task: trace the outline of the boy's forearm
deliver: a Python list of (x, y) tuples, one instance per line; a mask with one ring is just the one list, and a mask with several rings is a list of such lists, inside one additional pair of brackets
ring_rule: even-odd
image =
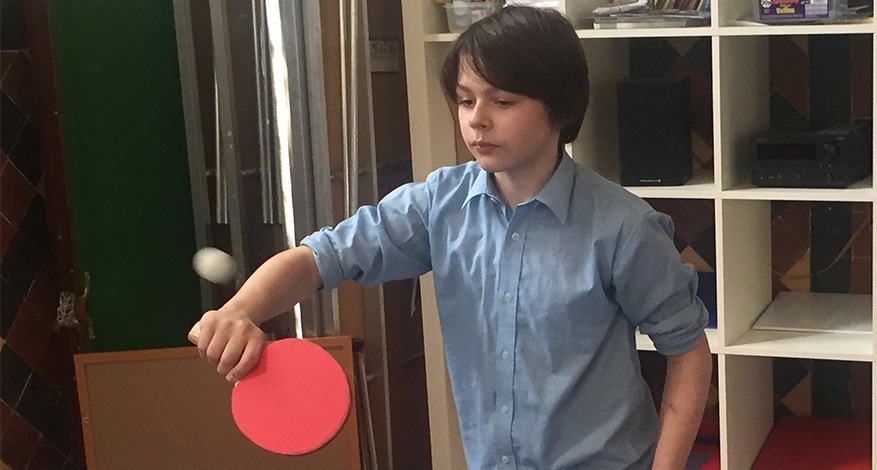
[(227, 310), (245, 314), (257, 325), (281, 313), (289, 310), (297, 303), (311, 296), (322, 284), (311, 249), (305, 245), (280, 252), (262, 265), (249, 277), (241, 288), (220, 310)]
[(701, 421), (708, 393), (712, 369), (712, 361), (706, 337), (702, 335), (694, 349), (680, 355), (668, 357), (667, 373), (660, 415), (660, 428), (653, 470), (680, 470), (684, 468)]

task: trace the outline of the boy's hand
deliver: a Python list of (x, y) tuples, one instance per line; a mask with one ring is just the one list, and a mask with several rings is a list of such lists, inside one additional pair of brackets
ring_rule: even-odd
[(202, 358), (206, 358), (210, 363), (216, 365), (217, 372), (225, 376), (226, 380), (230, 382), (238, 381), (257, 365), (266, 342), (266, 338), (262, 330), (244, 313), (224, 306), (218, 310), (209, 311), (203, 315), (198, 324), (200, 331), (197, 340), (197, 347)]

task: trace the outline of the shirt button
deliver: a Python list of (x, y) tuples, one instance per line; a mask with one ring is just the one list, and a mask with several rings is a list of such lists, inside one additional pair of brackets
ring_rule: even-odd
[(501, 353), (502, 358), (507, 359), (510, 357), (509, 351), (507, 350), (503, 350)]
[(520, 240), (520, 236), (519, 233), (516, 232), (512, 234), (511, 237), (513, 241), (517, 241)]
[(501, 460), (503, 464), (508, 464), (510, 461), (511, 460), (509, 456), (505, 455), (501, 457)]
[(511, 301), (513, 297), (512, 296), (509, 292), (506, 292), (504, 295), (504, 299), (507, 301)]
[(502, 414), (508, 414), (509, 412), (509, 407), (505, 405), (504, 405), (500, 407)]

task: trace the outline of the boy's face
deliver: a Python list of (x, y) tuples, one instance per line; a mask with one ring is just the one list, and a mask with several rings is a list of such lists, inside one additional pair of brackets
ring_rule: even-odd
[(465, 59), (461, 59), (457, 91), (457, 110), (462, 136), (479, 165), (486, 171), (493, 173), (506, 173), (508, 177), (516, 178), (545, 173), (537, 170), (555, 166), (560, 128), (552, 124), (546, 107), (538, 100), (500, 90), (489, 84), (476, 73)]

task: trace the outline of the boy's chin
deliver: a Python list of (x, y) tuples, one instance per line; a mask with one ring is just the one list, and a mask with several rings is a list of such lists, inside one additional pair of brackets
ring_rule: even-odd
[(503, 169), (494, 158), (478, 155), (473, 155), (474, 159), (481, 169), (489, 173), (495, 173), (502, 172)]

